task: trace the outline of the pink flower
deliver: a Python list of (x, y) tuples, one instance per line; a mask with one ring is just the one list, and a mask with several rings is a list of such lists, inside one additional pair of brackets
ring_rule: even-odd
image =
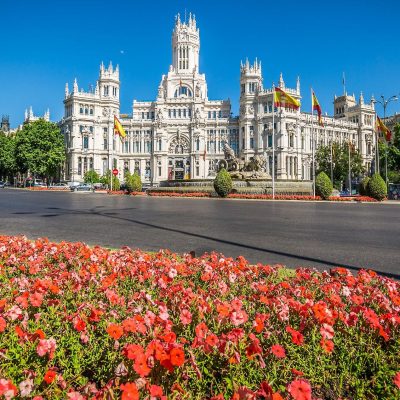
[(181, 311), (180, 316), (180, 321), (181, 321), (183, 325), (189, 325), (191, 323), (192, 319), (192, 315), (189, 310), (185, 309)]
[(325, 339), (329, 339), (329, 340), (333, 338), (334, 334), (334, 330), (332, 326), (328, 324), (325, 323), (321, 326), (320, 331), (320, 332), (323, 338)]
[(18, 392), (16, 387), (12, 384), (12, 382), (5, 379), (0, 379), (0, 396), (5, 396), (3, 397), (7, 400), (11, 399), (16, 396), (17, 392)]
[(248, 317), (247, 313), (243, 310), (238, 310), (240, 311), (233, 311), (231, 314), (230, 319), (233, 325), (238, 326), (248, 321)]
[(278, 344), (276, 344), (271, 346), (271, 352), (278, 358), (285, 358), (286, 356), (285, 348)]
[(168, 276), (172, 279), (176, 277), (177, 275), (177, 270), (173, 268), (171, 268), (168, 273)]
[(41, 339), (39, 342), (36, 350), (39, 356), (43, 357), (44, 356), (48, 353), (50, 358), (53, 358), (56, 347), (56, 342), (54, 338), (49, 338), (51, 339)]
[(20, 393), (21, 397), (28, 397), (32, 391), (34, 385), (32, 379), (26, 379), (19, 384)]
[(85, 400), (85, 397), (80, 394), (81, 393), (74, 391), (76, 392), (71, 392), (67, 394), (68, 399), (73, 400)]
[(14, 321), (19, 318), (22, 314), (22, 311), (18, 306), (14, 305), (6, 314), (10, 320)]

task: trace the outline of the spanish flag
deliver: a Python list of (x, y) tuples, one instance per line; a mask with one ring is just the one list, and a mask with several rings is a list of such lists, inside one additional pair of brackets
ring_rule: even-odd
[(317, 111), (318, 115), (318, 119), (319, 125), (323, 127), (324, 126), (322, 120), (322, 110), (314, 91), (312, 91), (312, 109), (313, 111)]
[(300, 102), (298, 100), (291, 96), (283, 90), (279, 88), (276, 87), (274, 93), (274, 106), (277, 107), (293, 108), (297, 110), (300, 106)]
[(377, 115), (376, 127), (378, 131), (384, 135), (386, 141), (389, 142), (391, 139), (391, 132)]
[(120, 135), (121, 138), (125, 138), (126, 137), (126, 133), (120, 122), (118, 118), (114, 115), (114, 134), (119, 135)]

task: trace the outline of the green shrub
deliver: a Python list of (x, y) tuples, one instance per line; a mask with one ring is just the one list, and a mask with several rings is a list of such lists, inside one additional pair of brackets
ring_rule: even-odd
[(117, 176), (112, 175), (110, 169), (109, 171), (108, 169), (107, 173), (100, 178), (100, 182), (107, 186), (108, 190), (109, 189), (111, 188), (111, 176), (112, 176), (112, 189), (118, 191), (120, 188), (120, 182)]
[(370, 180), (370, 177), (367, 176), (366, 178), (365, 176), (359, 184), (359, 194), (363, 196), (367, 196), (369, 195), (368, 190), (368, 184)]
[(372, 197), (379, 201), (382, 201), (387, 195), (387, 189), (385, 181), (382, 178), (379, 174), (374, 174), (370, 180), (369, 179), (368, 188), (368, 195)]
[(332, 183), (328, 176), (323, 172), (320, 172), (316, 178), (315, 184), (316, 194), (320, 196), (324, 199), (328, 199), (331, 196), (333, 188)]
[(84, 178), (84, 182), (93, 184), (94, 183), (98, 183), (100, 180), (100, 175), (94, 170), (89, 170), (85, 173)]
[(230, 175), (226, 170), (226, 169), (222, 168), (218, 173), (214, 181), (214, 188), (217, 193), (220, 197), (225, 197), (231, 192), (232, 188), (232, 179)]
[(128, 171), (126, 171), (125, 176), (125, 180), (126, 188), (129, 193), (134, 192), (140, 192), (142, 189), (142, 184), (140, 176), (136, 173), (132, 174)]

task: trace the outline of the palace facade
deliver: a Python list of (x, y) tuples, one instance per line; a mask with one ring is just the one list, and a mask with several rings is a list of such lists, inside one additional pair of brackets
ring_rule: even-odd
[[(275, 174), (278, 179), (295, 180), (310, 180), (312, 175), (312, 135), (316, 146), (337, 142), (351, 141), (360, 151), (367, 169), (371, 168), (375, 147), (375, 111), (373, 102), (365, 103), (362, 94), (357, 102), (354, 96), (343, 95), (334, 99), (334, 117), (323, 117), (324, 127), (319, 126), (317, 117), (301, 111), (281, 108), (273, 110), (273, 89), (263, 87), (261, 62), (256, 61), (252, 65), (247, 61), (240, 66), (240, 113), (238, 117), (232, 117), (230, 100), (209, 100), (206, 78), (199, 68), (200, 35), (195, 17), (190, 15), (188, 21), (182, 22), (178, 13), (172, 35), (172, 61), (167, 74), (162, 76), (155, 101), (133, 101), (132, 114), (121, 114), (119, 97), (120, 91), (119, 67), (101, 65), (96, 87), (88, 92), (79, 89), (76, 78), (71, 91), (66, 83), (64, 101), (65, 113), (60, 125), (65, 138), (67, 159), (63, 173), (65, 180), (82, 181), (86, 171), (94, 169), (101, 175), (116, 167), (122, 180), (125, 170), (140, 173), (143, 183), (156, 185), (165, 180), (206, 179), (215, 176), (219, 161), (224, 157), (223, 144), (228, 143), (237, 156), (247, 161), (257, 154), (263, 154), (267, 160), (266, 172), (272, 174), (272, 112), (275, 118)], [(281, 73), (278, 86), (297, 99), (301, 99), (300, 82), (298, 78), (295, 88), (286, 87)], [(114, 114), (119, 118), (127, 134), (123, 141), (113, 133), (113, 122)]]

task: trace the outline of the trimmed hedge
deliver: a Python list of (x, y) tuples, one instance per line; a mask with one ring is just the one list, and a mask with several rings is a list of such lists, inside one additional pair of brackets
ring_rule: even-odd
[(316, 186), (316, 194), (320, 196), (321, 196), (322, 199), (327, 200), (331, 196), (333, 189), (332, 183), (328, 176), (323, 172), (320, 172), (316, 178), (315, 184)]
[(379, 174), (374, 174), (368, 183), (368, 194), (372, 197), (379, 201), (381, 201), (387, 197), (387, 189), (385, 181), (382, 178)]
[(232, 179), (230, 175), (226, 170), (226, 169), (222, 168), (218, 173), (214, 181), (214, 188), (217, 193), (220, 197), (226, 197), (232, 190)]

